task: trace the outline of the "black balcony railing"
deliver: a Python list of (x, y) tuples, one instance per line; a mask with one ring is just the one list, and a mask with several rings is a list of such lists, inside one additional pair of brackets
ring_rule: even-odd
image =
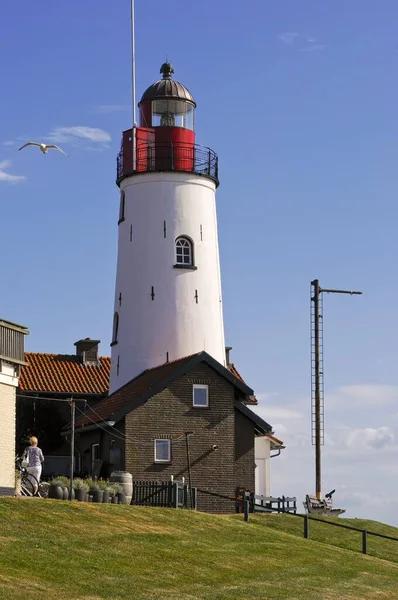
[(165, 143), (147, 142), (143, 143), (141, 140), (137, 140), (135, 169), (133, 162), (132, 143), (129, 148), (122, 148), (117, 157), (117, 183), (119, 184), (122, 179), (142, 173), (173, 171), (189, 172), (211, 178), (218, 184), (218, 156), (214, 151), (206, 147), (184, 143)]

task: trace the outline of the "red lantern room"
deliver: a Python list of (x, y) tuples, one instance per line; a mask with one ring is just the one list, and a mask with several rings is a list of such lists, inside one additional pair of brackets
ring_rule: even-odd
[(135, 141), (133, 137), (133, 130), (128, 130), (123, 133), (122, 149), (118, 157), (118, 163), (117, 184), (126, 177), (145, 172), (152, 172), (177, 171), (190, 172), (210, 177), (218, 182), (218, 162), (217, 155), (208, 148), (200, 147), (195, 144), (194, 115), (196, 104), (192, 95), (186, 87), (172, 78), (174, 70), (171, 64), (167, 62), (161, 65), (160, 71), (162, 78), (151, 85), (144, 93), (138, 105), (140, 110), (140, 126), (135, 128)]

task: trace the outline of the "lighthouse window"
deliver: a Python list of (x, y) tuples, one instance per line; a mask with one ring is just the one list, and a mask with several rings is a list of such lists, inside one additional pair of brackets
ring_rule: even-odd
[(176, 239), (176, 264), (184, 266), (193, 266), (193, 244), (191, 240), (186, 237), (180, 237)]
[(123, 191), (121, 191), (120, 196), (120, 204), (119, 215), (119, 219), (118, 223), (120, 224), (125, 218), (125, 192)]
[(119, 316), (118, 312), (114, 312), (113, 328), (112, 341), (111, 346), (117, 344), (118, 340), (118, 334), (119, 320)]

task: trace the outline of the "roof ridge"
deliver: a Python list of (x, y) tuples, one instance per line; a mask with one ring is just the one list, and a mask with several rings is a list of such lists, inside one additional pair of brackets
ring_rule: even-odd
[[(74, 357), (78, 358), (78, 355), (74, 354), (62, 353), (49, 353), (39, 352), (25, 351), (24, 355), (28, 355), (52, 357), (55, 356), (67, 356)], [(104, 359), (109, 360), (112, 358), (109, 356), (98, 356), (98, 359)]]

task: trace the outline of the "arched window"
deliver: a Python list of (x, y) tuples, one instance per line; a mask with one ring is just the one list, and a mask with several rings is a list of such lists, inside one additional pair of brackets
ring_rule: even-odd
[(193, 248), (193, 244), (191, 240), (185, 236), (177, 237), (175, 244), (176, 254), (176, 265), (179, 265), (187, 267), (194, 265)]
[(125, 192), (123, 191), (121, 191), (120, 196), (120, 202), (119, 215), (119, 219), (118, 223), (121, 223), (125, 218)]
[(114, 312), (113, 326), (112, 341), (111, 346), (117, 344), (118, 340), (118, 334), (119, 320), (119, 316), (118, 312)]

